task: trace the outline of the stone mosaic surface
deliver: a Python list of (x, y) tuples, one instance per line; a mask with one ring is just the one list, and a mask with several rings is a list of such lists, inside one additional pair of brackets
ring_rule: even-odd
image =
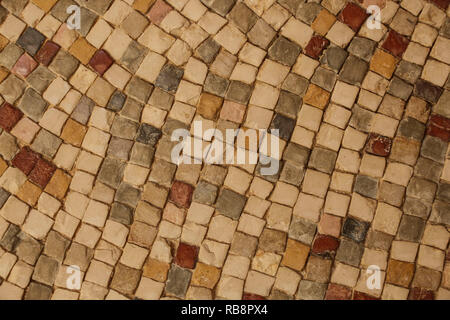
[[(321, 0), (2, 0), (0, 12), (0, 299), (427, 299), (450, 299), (450, 252), (448, 247), (450, 220), (450, 15), (449, 0)], [(262, 176), (257, 165), (172, 164), (170, 134), (177, 128), (190, 128), (194, 120), (209, 128), (280, 128), (282, 167), (277, 175)], [(381, 28), (369, 29), (366, 8), (374, 4), (381, 8)], [(65, 21), (72, 18), (66, 9), (73, 4), (81, 7), (81, 29), (71, 29)], [(380, 285), (369, 289), (367, 269), (379, 267)], [(76, 274), (72, 266), (79, 266), (80, 287), (68, 288), (68, 279)]]

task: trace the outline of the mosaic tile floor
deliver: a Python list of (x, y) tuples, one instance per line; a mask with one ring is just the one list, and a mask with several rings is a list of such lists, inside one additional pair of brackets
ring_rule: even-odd
[[(2, 0), (0, 12), (0, 299), (450, 299), (450, 252), (448, 247), (450, 220), (450, 0), (321, 0)], [(171, 133), (178, 128), (190, 129), (196, 120), (208, 129), (279, 129), (281, 166), (277, 175), (264, 176), (259, 165), (173, 164)], [(381, 24), (376, 28), (376, 15), (366, 14), (368, 5), (379, 5)], [(80, 29), (75, 25), (78, 11), (66, 12), (72, 4), (80, 6)]]

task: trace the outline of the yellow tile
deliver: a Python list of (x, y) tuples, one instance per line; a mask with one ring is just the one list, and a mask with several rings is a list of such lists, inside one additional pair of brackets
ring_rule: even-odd
[(42, 192), (40, 188), (29, 181), (26, 181), (21, 187), (17, 195), (17, 197), (31, 206), (34, 206), (37, 202)]
[(55, 4), (58, 0), (32, 0), (33, 4), (34, 3), (40, 8), (46, 12), (48, 12)]
[(396, 61), (395, 57), (388, 53), (383, 51), (384, 50), (377, 49), (371, 60), (370, 65), (370, 70), (371, 70), (383, 76), (388, 79), (390, 79), (395, 69), (396, 63)]
[(147, 13), (150, 7), (155, 1), (156, 0), (136, 0), (133, 5), (133, 8), (145, 14)]
[(303, 100), (303, 102), (309, 105), (322, 109), (322, 110), (327, 106), (330, 95), (330, 93), (323, 89), (313, 84), (311, 84), (308, 89), (306, 94)]
[(84, 64), (88, 64), (91, 58), (95, 53), (96, 52), (96, 48), (89, 44), (84, 38), (80, 37), (74, 42), (69, 50), (70, 53)]

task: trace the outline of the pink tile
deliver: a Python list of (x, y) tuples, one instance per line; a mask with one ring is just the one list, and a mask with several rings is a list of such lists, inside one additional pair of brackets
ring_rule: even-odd
[(24, 53), (17, 61), (16, 63), (11, 71), (16, 74), (26, 78), (37, 66), (38, 64), (33, 58), (26, 53)]
[(181, 208), (179, 208), (173, 204), (169, 202), (166, 206), (163, 213), (163, 219), (171, 222), (177, 225), (181, 225), (184, 223), (185, 217), (185, 210)]
[(157, 0), (150, 10), (147, 15), (151, 22), (155, 24), (159, 24), (172, 9), (172, 7), (171, 7), (163, 1), (161, 0)]
[(323, 214), (321, 218), (318, 226), (318, 230), (320, 234), (330, 235), (336, 238), (338, 238), (340, 234), (341, 224), (341, 218), (333, 215), (327, 214)]
[(225, 101), (222, 108), (220, 115), (221, 120), (222, 119), (227, 120), (237, 123), (242, 123), (245, 113), (246, 108), (244, 105), (237, 103), (229, 101)]

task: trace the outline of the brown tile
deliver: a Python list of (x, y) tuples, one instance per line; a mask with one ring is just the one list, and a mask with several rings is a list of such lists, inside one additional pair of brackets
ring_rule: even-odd
[(350, 288), (341, 285), (330, 283), (327, 290), (325, 297), (325, 300), (350, 300), (351, 298), (352, 292)]
[(50, 180), (45, 189), (46, 192), (55, 197), (59, 199), (63, 199), (66, 193), (71, 181), (71, 177), (70, 176), (59, 169), (57, 169)]
[(350, 2), (347, 5), (341, 13), (339, 17), (341, 21), (348, 25), (349, 27), (353, 29), (353, 31), (357, 32), (368, 16), (368, 15), (364, 9), (355, 4)]
[(316, 36), (312, 37), (308, 44), (305, 48), (305, 54), (315, 59), (319, 58), (322, 54), (323, 50), (328, 46), (330, 42), (326, 39), (320, 36)]
[(75, 121), (71, 119), (69, 119), (66, 123), (64, 127), (62, 132), (61, 137), (66, 143), (69, 143), (79, 147), (82, 143), (87, 130), (84, 126)]
[(356, 291), (354, 291), (353, 298), (353, 300), (381, 300), (378, 298), (374, 297), (362, 292)]
[(9, 74), (9, 73), (8, 69), (4, 68), (5, 67), (0, 67), (0, 83), (3, 82), (4, 78), (5, 80), (6, 78)]
[(193, 187), (190, 185), (179, 181), (175, 181), (172, 186), (170, 193), (170, 200), (180, 207), (189, 208), (192, 199)]
[(2, 35), (0, 35), (0, 51), (1, 51), (6, 47), (9, 42), (9, 40), (5, 37)]
[(19, 169), (27, 175), (30, 174), (30, 173), (35, 166), (40, 157), (40, 155), (31, 150), (29, 147), (23, 147), (16, 155), (13, 160), (12, 162), (13, 166), (17, 167)]
[(156, 281), (162, 282), (166, 282), (167, 276), (170, 266), (169, 264), (158, 260), (149, 258), (145, 264), (143, 268), (143, 275)]
[(29, 177), (30, 180), (38, 185), (43, 188), (47, 185), (56, 169), (54, 165), (47, 161), (43, 159), (39, 159), (30, 174)]
[(382, 47), (398, 57), (401, 57), (406, 50), (408, 46), (409, 42), (409, 40), (396, 32), (397, 31), (391, 30), (388, 35), (388, 36), (382, 46)]
[(92, 57), (89, 62), (89, 64), (95, 71), (101, 75), (102, 75), (110, 68), (114, 61), (110, 55), (104, 50), (98, 50)]
[(325, 235), (317, 235), (312, 247), (312, 251), (317, 254), (324, 255), (329, 255), (335, 253), (337, 249), (339, 246), (339, 240), (333, 237)]
[(320, 12), (314, 21), (311, 26), (312, 29), (318, 33), (323, 36), (327, 35), (326, 34), (335, 22), (336, 21), (336, 17), (329, 12), (328, 10), (324, 9), (320, 11)]
[(192, 285), (197, 286), (205, 287), (211, 289), (213, 289), (220, 277), (220, 269), (202, 263), (198, 263), (193, 273), (192, 280)]
[(243, 300), (266, 300), (266, 298), (262, 296), (256, 294), (248, 293), (244, 292), (242, 299)]
[(223, 99), (220, 97), (207, 93), (203, 93), (200, 98), (200, 100), (197, 108), (197, 112), (202, 116), (207, 119), (214, 120), (217, 118), (217, 115), (222, 105)]
[(305, 265), (310, 249), (309, 247), (299, 242), (295, 241), (289, 238), (287, 242), (286, 253), (285, 251), (281, 264), (298, 271), (301, 271)]
[(178, 247), (177, 252), (175, 258), (175, 263), (184, 268), (194, 269), (198, 256), (199, 248), (194, 246), (189, 245), (184, 243), (180, 243)]
[(8, 167), (8, 165), (6, 161), (4, 161), (0, 156), (0, 176), (5, 172)]
[(389, 156), (391, 150), (392, 144), (392, 140), (391, 138), (372, 133), (370, 133), (368, 141), (366, 147), (366, 151), (369, 153), (376, 155), (385, 157)]
[(421, 288), (412, 288), (409, 293), (408, 300), (434, 300), (434, 295), (433, 291)]
[(303, 102), (312, 106), (314, 106), (323, 110), (327, 105), (329, 100), (330, 94), (330, 93), (316, 85), (312, 84), (310, 84), (308, 88), (307, 92), (303, 99)]
[(29, 181), (26, 181), (20, 188), (17, 197), (26, 203), (31, 206), (34, 206), (37, 202), (42, 192), (40, 188)]
[(133, 8), (139, 11), (144, 14), (146, 14), (151, 5), (156, 1), (154, 0), (135, 0), (133, 4)]
[(15, 108), (8, 103), (4, 103), (0, 108), (0, 127), (7, 131), (11, 131), (16, 124), (22, 118), (23, 114), (19, 109)]
[(44, 64), (42, 65), (48, 66), (56, 55), (60, 49), (59, 45), (51, 41), (47, 41), (40, 49), (36, 55), (35, 57), (38, 62)]

